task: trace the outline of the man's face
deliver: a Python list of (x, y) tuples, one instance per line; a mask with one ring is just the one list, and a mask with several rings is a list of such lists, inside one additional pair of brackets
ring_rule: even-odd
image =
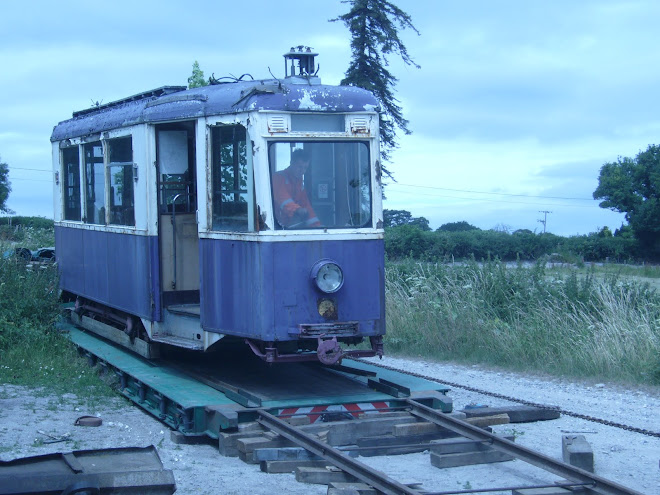
[(291, 171), (294, 177), (295, 177), (301, 180), (309, 165), (309, 161), (297, 160), (291, 164)]

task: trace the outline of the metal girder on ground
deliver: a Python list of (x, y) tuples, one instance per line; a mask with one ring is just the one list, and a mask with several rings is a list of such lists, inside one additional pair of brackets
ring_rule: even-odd
[(493, 448), (506, 453), (533, 465), (563, 477), (568, 480), (589, 486), (583, 486), (588, 492), (605, 495), (643, 495), (638, 492), (583, 470), (561, 462), (505, 439), (431, 408), (427, 407), (412, 399), (405, 400), (412, 407), (410, 412), (414, 415), (453, 431), (467, 438), (482, 441), (488, 441)]

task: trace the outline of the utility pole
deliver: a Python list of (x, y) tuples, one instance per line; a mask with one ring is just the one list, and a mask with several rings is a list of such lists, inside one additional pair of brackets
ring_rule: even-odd
[(543, 210), (545, 211), (539, 211), (539, 213), (543, 213), (544, 214), (544, 218), (543, 219), (539, 219), (538, 222), (542, 223), (544, 228), (543, 231), (544, 235), (546, 233), (547, 217), (547, 215), (553, 213), (550, 211)]

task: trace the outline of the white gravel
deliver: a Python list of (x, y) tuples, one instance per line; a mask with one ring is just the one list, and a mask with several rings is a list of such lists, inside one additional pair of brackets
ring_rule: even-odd
[[(326, 486), (297, 484), (292, 474), (264, 474), (254, 465), (248, 465), (235, 458), (221, 457), (213, 445), (178, 445), (172, 442), (167, 427), (120, 397), (95, 405), (87, 405), (72, 394), (54, 396), (45, 391), (0, 384), (0, 460), (73, 450), (155, 445), (166, 469), (173, 469), (179, 494), (253, 493), (326, 494)], [(406, 360), (387, 357), (382, 362), (391, 366), (540, 403), (556, 405), (568, 410), (660, 432), (660, 386), (633, 390), (604, 383), (578, 382), (489, 370), (480, 367), (433, 363), (420, 360)], [(557, 420), (494, 427), (498, 432), (516, 434), (516, 442), (561, 460), (561, 436), (570, 433), (582, 433), (593, 447), (596, 474), (648, 495), (660, 495), (660, 439), (566, 416)], [(361, 458), (365, 463), (389, 473), (401, 481), (420, 481), (426, 490), (443, 490), (551, 482), (559, 478), (517, 461), (487, 465), (439, 470), (431, 466), (428, 453)], [(456, 410), (473, 403), (495, 406), (508, 404), (504, 401), (457, 388), (451, 392)], [(104, 424), (99, 428), (74, 426), (75, 418), (87, 414), (100, 415)], [(47, 438), (39, 430), (54, 436), (70, 434), (70, 441), (44, 445)]]

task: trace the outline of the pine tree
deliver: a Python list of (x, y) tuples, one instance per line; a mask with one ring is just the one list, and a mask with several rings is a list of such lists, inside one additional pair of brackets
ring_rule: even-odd
[(204, 72), (200, 69), (198, 61), (193, 62), (192, 76), (188, 78), (189, 89), (205, 86), (209, 85), (208, 84), (204, 77)]
[[(381, 138), (381, 153), (382, 161), (390, 161), (391, 151), (397, 147), (396, 136), (397, 127), (406, 134), (412, 133), (393, 92), (398, 80), (387, 68), (389, 64), (386, 56), (393, 53), (399, 55), (405, 64), (420, 68), (411, 58), (398, 34), (399, 29), (409, 28), (419, 35), (419, 31), (414, 26), (409, 15), (387, 0), (342, 0), (351, 6), (351, 11), (331, 21), (343, 21), (351, 33), (351, 42), (352, 60), (341, 84), (357, 86), (371, 91), (381, 104), (380, 126)], [(391, 178), (391, 173), (383, 166), (383, 172)]]

